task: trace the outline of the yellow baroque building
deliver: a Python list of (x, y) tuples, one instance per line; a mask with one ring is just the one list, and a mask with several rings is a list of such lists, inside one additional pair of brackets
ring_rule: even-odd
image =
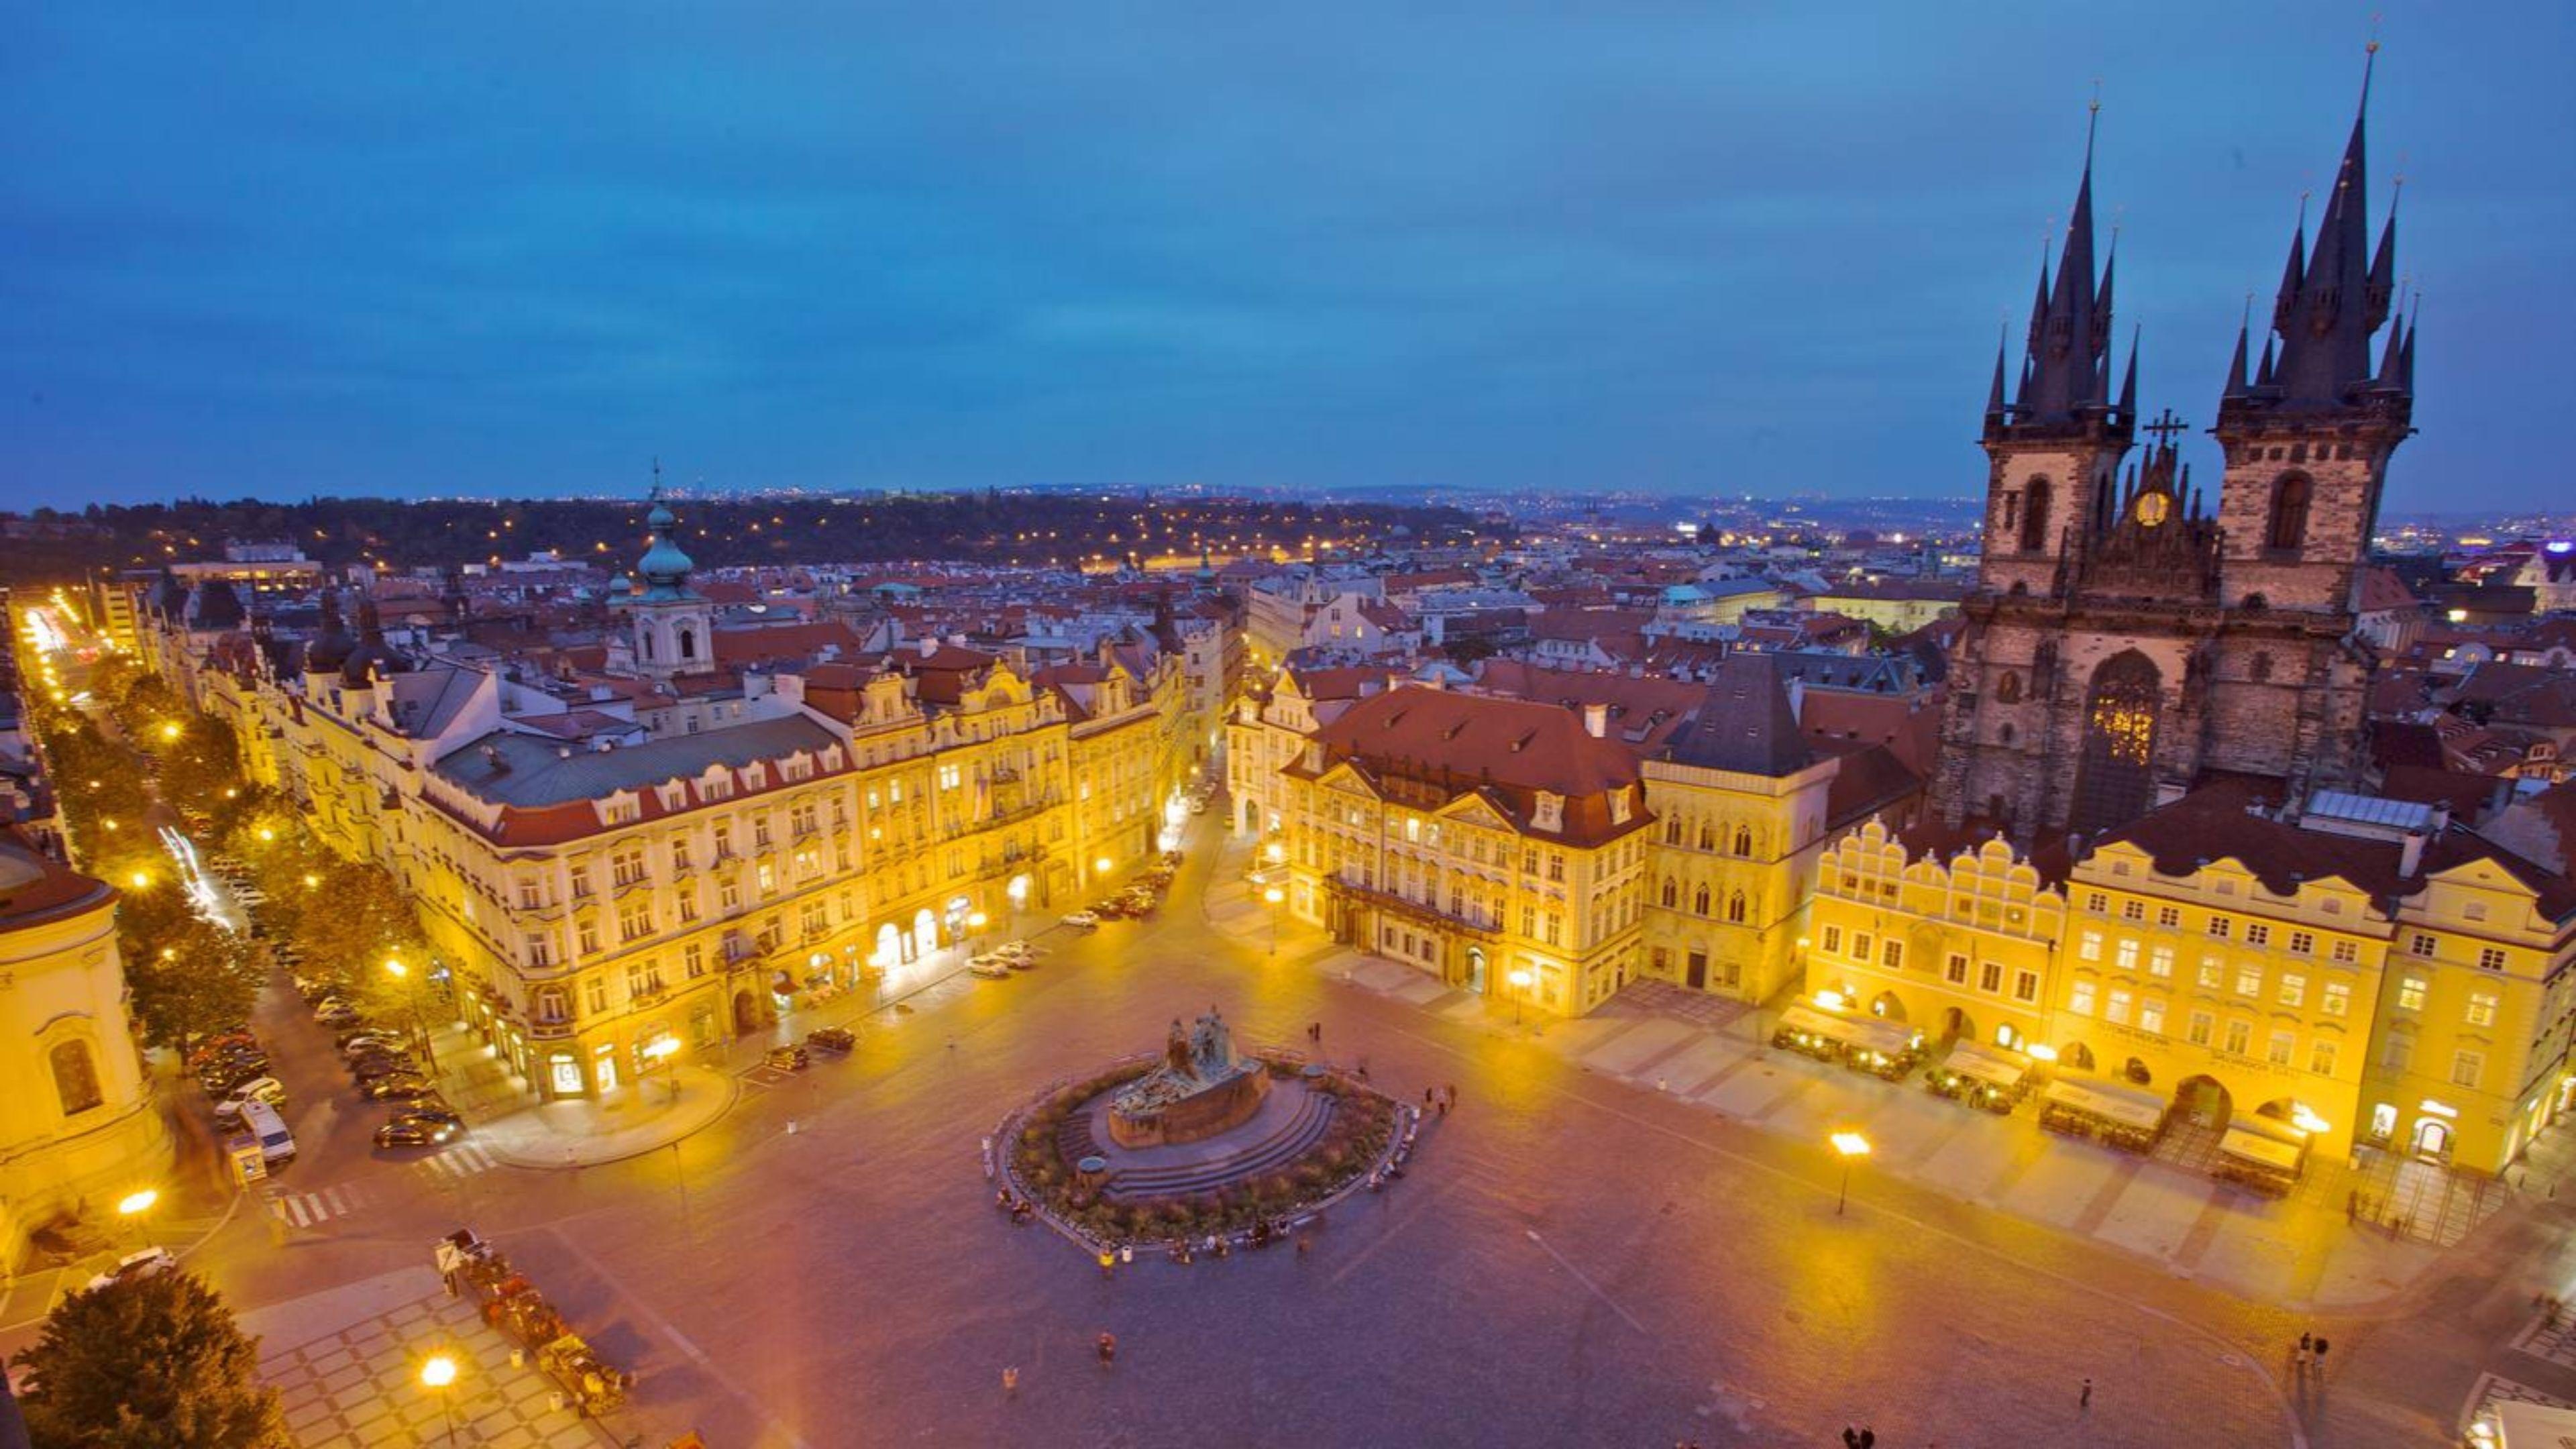
[(170, 1158), (166, 1125), (154, 1105), (126, 1010), (124, 981), (114, 929), (116, 892), (104, 883), (59, 864), (11, 832), (0, 832), (0, 1207), (0, 1263), (17, 1262), (30, 1232), (59, 1217), (97, 1216), (128, 1192), (154, 1185)]

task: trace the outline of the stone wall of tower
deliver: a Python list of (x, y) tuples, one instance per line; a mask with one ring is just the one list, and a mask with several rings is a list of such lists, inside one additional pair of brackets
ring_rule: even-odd
[[(2346, 420), (2334, 423), (2230, 417), (2218, 429), (2228, 460), (2218, 511), (2225, 541), (2222, 557), (2222, 599), (2230, 608), (2260, 607), (2350, 614), (2355, 609), (2359, 573), (2375, 522), (2388, 455), (2403, 432)], [(2310, 493), (2302, 542), (2296, 548), (2273, 548), (2271, 534), (2274, 504), (2283, 481), (2295, 476), (2307, 479)]]

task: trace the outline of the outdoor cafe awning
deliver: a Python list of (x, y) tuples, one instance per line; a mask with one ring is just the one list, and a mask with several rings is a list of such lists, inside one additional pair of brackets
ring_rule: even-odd
[(2221, 1154), (2257, 1166), (2294, 1174), (2299, 1171), (2305, 1152), (2304, 1147), (2232, 1125), (2224, 1134), (2219, 1145)]
[(1851, 1029), (1856, 1024), (1848, 1019), (1834, 1016), (1815, 1008), (1793, 1004), (1783, 1010), (1780, 1026), (1783, 1030), (1816, 1036), (1847, 1045), (1861, 1044)]
[(2027, 1063), (2017, 1057), (1993, 1051), (1974, 1043), (1961, 1042), (1953, 1048), (1943, 1065), (1949, 1072), (2008, 1091), (2019, 1086), (2027, 1073)]
[(1836, 1015), (1815, 1007), (1793, 1004), (1783, 1011), (1780, 1025), (1785, 1030), (1820, 1037), (1854, 1050), (1873, 1051), (1893, 1058), (1911, 1049), (1915, 1033), (1907, 1026), (1873, 1017)]
[(2042, 1098), (2048, 1103), (2138, 1129), (2152, 1131), (2161, 1123), (2167, 1107), (2163, 1100), (2148, 1094), (2102, 1084), (2083, 1084), (2061, 1080), (2050, 1084)]

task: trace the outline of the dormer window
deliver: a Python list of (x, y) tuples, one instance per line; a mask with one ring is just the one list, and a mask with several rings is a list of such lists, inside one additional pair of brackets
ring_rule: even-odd
[(1564, 797), (1554, 792), (1540, 791), (1536, 798), (1532, 823), (1534, 829), (1555, 833), (1563, 830)]

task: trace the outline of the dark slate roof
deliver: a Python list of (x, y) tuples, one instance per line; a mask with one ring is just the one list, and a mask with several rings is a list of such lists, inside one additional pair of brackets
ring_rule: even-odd
[(1792, 711), (1771, 655), (1732, 653), (1720, 662), (1689, 725), (1674, 735), (1664, 757), (1675, 764), (1776, 777), (1803, 769), (1813, 761), (1812, 753)]
[[(756, 761), (782, 758), (800, 750), (817, 753), (839, 741), (831, 731), (800, 715), (604, 751), (574, 749), (566, 759), (559, 740), (502, 732), (486, 735), (436, 763), (435, 773), (485, 800), (507, 805), (529, 807), (593, 800), (620, 790), (639, 790), (677, 777), (701, 775), (711, 763), (737, 768)], [(506, 768), (497, 769), (485, 750), (492, 750)]]

